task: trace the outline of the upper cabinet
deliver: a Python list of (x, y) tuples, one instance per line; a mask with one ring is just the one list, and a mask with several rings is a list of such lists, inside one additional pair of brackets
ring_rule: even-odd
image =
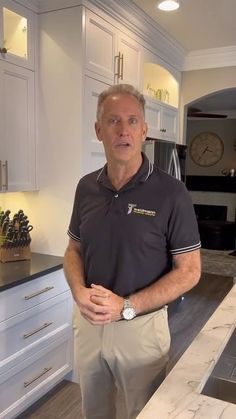
[(167, 69), (162, 66), (158, 64), (147, 62), (149, 63), (144, 63), (143, 89), (143, 93), (153, 99), (158, 101), (162, 103), (168, 104), (178, 109), (179, 103), (179, 82)]
[(169, 141), (177, 141), (178, 117), (178, 110), (170, 105), (165, 105), (147, 97), (145, 97), (146, 101), (146, 109), (145, 113), (146, 117), (146, 121), (148, 126), (148, 131), (147, 136), (152, 138), (161, 139)]
[(179, 115), (178, 111), (179, 99), (179, 82), (168, 70), (160, 65), (153, 63), (145, 63), (144, 66), (143, 89), (146, 99), (146, 120), (148, 124), (148, 135), (149, 137), (178, 142), (178, 119)]
[(33, 12), (13, 1), (9, 0), (2, 0), (0, 3), (0, 59), (31, 69), (34, 69), (34, 41), (35, 37), (34, 32), (35, 28), (34, 21), (34, 16)]
[(34, 92), (34, 72), (25, 68), (0, 60), (0, 139), (0, 191), (24, 191), (36, 189), (36, 146), (35, 135)]
[(35, 98), (34, 45), (34, 32), (35, 30), (34, 13), (28, 9), (18, 4), (18, 2), (9, 0), (1, 0), (0, 3), (0, 139), (0, 192), (36, 190), (36, 140), (35, 117)]
[(86, 10), (85, 39), (85, 67), (86, 71), (90, 71), (111, 84), (122, 83), (127, 83), (132, 84), (141, 89), (142, 71), (142, 48), (135, 40), (102, 18), (88, 10)]

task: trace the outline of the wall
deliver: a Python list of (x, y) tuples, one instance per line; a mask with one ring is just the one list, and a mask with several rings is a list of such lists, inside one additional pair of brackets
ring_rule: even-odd
[[(235, 120), (216, 120), (210, 120), (192, 124), (189, 120), (187, 125), (186, 120), (184, 125), (184, 106), (203, 96), (211, 93), (217, 91), (232, 87), (236, 87), (236, 67), (225, 67), (212, 69), (198, 70), (183, 72), (181, 95), (180, 99), (181, 107), (180, 111), (182, 123), (180, 129), (183, 142), (189, 141), (198, 131), (212, 130), (220, 135), (221, 138), (227, 139), (226, 145), (226, 153), (223, 160), (211, 168), (207, 169), (201, 169), (201, 174), (220, 174), (221, 169), (228, 166), (235, 165), (232, 161), (232, 157), (235, 156), (235, 152), (230, 155), (230, 151), (233, 141), (236, 137)], [(226, 205), (228, 209), (227, 214), (227, 219), (233, 222), (235, 218), (236, 198), (236, 194), (208, 192), (192, 191), (191, 195), (194, 203), (214, 205)], [(188, 166), (192, 174), (200, 174), (196, 166), (188, 162)]]
[(185, 143), (186, 135), (186, 124), (185, 111), (184, 106), (205, 95), (228, 88), (236, 87), (236, 67), (221, 67), (223, 68), (218, 68), (199, 70), (187, 71), (183, 72), (182, 76), (182, 80), (180, 96), (180, 138), (183, 143)]

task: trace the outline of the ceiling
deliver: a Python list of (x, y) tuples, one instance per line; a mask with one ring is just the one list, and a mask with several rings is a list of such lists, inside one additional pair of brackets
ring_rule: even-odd
[(133, 0), (133, 2), (149, 15), (155, 21), (188, 52), (196, 50), (227, 47), (236, 45), (236, 0), (179, 0), (180, 6), (177, 11), (169, 12), (160, 11), (156, 6), (158, 0)]

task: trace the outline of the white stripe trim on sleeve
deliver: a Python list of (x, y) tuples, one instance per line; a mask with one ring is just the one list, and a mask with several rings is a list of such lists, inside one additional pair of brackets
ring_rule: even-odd
[(198, 242), (198, 243), (194, 245), (181, 248), (174, 249), (170, 250), (171, 255), (173, 255), (189, 252), (196, 250), (200, 248), (201, 248), (201, 242)]
[(69, 236), (70, 237), (75, 240), (78, 241), (82, 240), (80, 239), (81, 238), (75, 235), (68, 229), (67, 233)]

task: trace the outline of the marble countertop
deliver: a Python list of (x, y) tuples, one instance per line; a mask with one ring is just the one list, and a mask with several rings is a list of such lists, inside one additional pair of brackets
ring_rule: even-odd
[(224, 349), (236, 326), (236, 284), (231, 290), (197, 336), (155, 393), (138, 416), (137, 419), (215, 419), (231, 419), (236, 418), (236, 405), (200, 394), (215, 365)]
[(8, 262), (4, 263), (0, 263), (0, 292), (13, 287), (20, 284), (24, 283), (62, 268), (63, 261), (62, 257), (55, 256), (36, 253), (31, 253), (31, 260)]

